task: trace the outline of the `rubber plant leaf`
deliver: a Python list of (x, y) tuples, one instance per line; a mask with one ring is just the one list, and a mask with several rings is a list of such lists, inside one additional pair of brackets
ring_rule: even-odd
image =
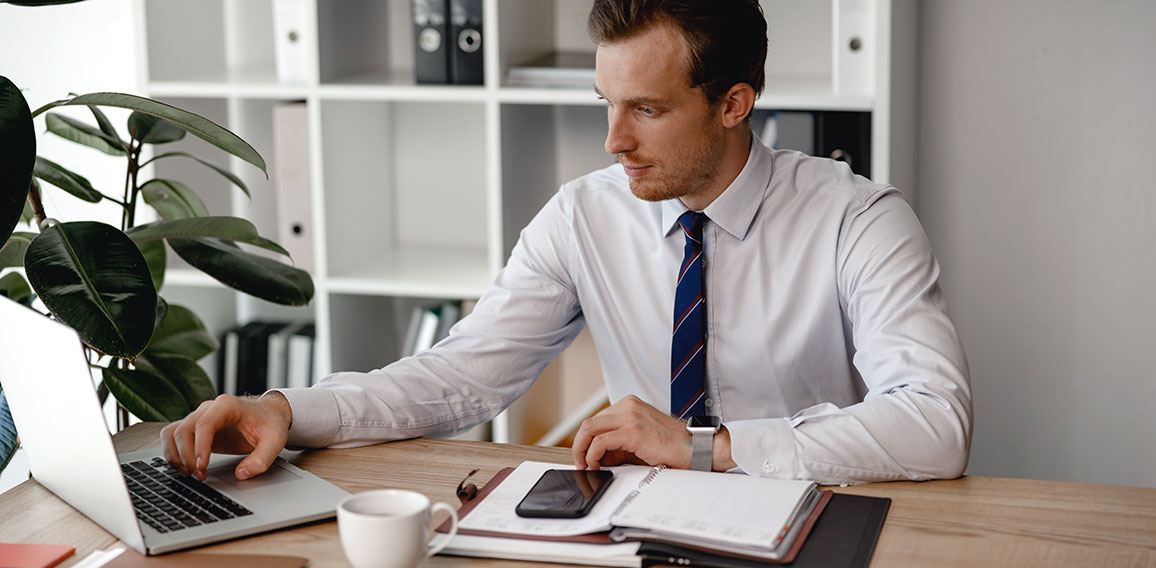
[(153, 157), (149, 162), (164, 159), (179, 157), (191, 159), (215, 171), (242, 190), (247, 196), (251, 196), (248, 188), (244, 182), (237, 176), (228, 170), (214, 163), (202, 159), (192, 154), (185, 152), (167, 152)]
[(18, 272), (10, 272), (0, 277), (0, 296), (4, 296), (14, 301), (23, 303), (31, 297), (32, 293), (31, 289), (23, 277)]
[(118, 156), (125, 156), (125, 151), (119, 139), (111, 138), (98, 129), (73, 118), (50, 112), (46, 117), (46, 125), (48, 131), (67, 140), (90, 147), (109, 155)]
[(155, 208), (162, 217), (169, 220), (193, 217), (208, 216), (207, 208), (196, 193), (182, 183), (173, 180), (155, 179), (147, 182), (140, 187), (141, 194), (147, 204)]
[(254, 296), (277, 304), (297, 306), (306, 305), (312, 298), (314, 291), (312, 280), (307, 272), (282, 263), (246, 252), (228, 242), (199, 237), (184, 239), (171, 239), (167, 241), (172, 249), (188, 263), (228, 286)]
[(167, 315), (154, 332), (152, 339), (143, 356), (153, 359), (164, 356), (177, 356), (196, 361), (217, 350), (219, 346), (218, 342), (195, 313), (184, 306), (170, 303)]
[(3, 471), (11, 460), (19, 446), (18, 441), (18, 435), (15, 426), (5, 395), (0, 385), (0, 471)]
[(186, 131), (172, 122), (155, 116), (139, 112), (132, 112), (129, 117), (127, 122), (130, 133), (134, 139), (139, 140), (144, 143), (157, 144), (163, 144), (178, 141), (185, 137)]
[(6, 77), (0, 76), (0, 245), (6, 242), (20, 220), (25, 207), (36, 156), (36, 141), (34, 127), (27, 103), (19, 89)]
[(135, 358), (148, 344), (154, 329), (158, 298), (145, 259), (136, 245), (123, 233), (110, 225), (89, 221), (54, 224), (44, 230), (29, 246), (25, 260), (26, 271), (29, 282), (46, 306), (57, 318), (77, 331), (84, 342), (101, 353), (127, 359)]
[(217, 394), (216, 388), (206, 372), (195, 361), (178, 356), (154, 355), (148, 350), (137, 359), (136, 365), (138, 369), (143, 370), (153, 375), (163, 377), (166, 381), (175, 386), (185, 400), (185, 404), (190, 410), (194, 410), (203, 402), (215, 398)]
[(159, 221), (131, 228), (125, 233), (136, 242), (140, 243), (163, 239), (194, 237), (209, 237), (254, 245), (288, 257), (289, 253), (276, 243), (260, 237), (255, 226), (246, 219), (226, 216), (211, 216)]
[(93, 203), (101, 201), (104, 196), (94, 189), (89, 180), (63, 167), (56, 163), (41, 157), (36, 157), (34, 169), (34, 176), (75, 196), (85, 201)]
[(183, 418), (190, 410), (184, 396), (179, 389), (165, 378), (141, 370), (112, 368), (103, 368), (103, 382), (118, 402), (134, 415), (147, 422), (168, 422)]
[(123, 93), (100, 92), (82, 95), (49, 103), (36, 110), (32, 116), (36, 116), (52, 108), (74, 105), (91, 105), (129, 109), (171, 121), (190, 133), (255, 166), (268, 176), (265, 161), (253, 147), (232, 132), (204, 117), (155, 100)]

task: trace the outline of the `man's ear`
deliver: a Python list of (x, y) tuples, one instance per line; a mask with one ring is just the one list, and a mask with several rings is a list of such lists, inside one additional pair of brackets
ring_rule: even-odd
[(745, 83), (737, 83), (730, 88), (721, 101), (723, 113), (722, 118), (724, 127), (731, 128), (743, 123), (752, 111), (756, 96), (753, 88)]

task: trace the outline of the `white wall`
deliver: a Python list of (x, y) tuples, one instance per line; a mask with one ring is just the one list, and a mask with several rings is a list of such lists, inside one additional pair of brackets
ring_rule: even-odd
[[(139, 93), (144, 83), (140, 70), (135, 17), (139, 13), (137, 1), (121, 0), (92, 0), (76, 4), (30, 8), (0, 3), (0, 73), (21, 89), (32, 110), (48, 102), (66, 97), (70, 92), (81, 93), (104, 91)], [(42, 116), (36, 122), (38, 153), (86, 177), (101, 191), (112, 196), (119, 196), (123, 187), (125, 165), (123, 159), (114, 158), (46, 133)], [(96, 219), (119, 226), (121, 209), (113, 205), (90, 205), (55, 188), (43, 190), (46, 213), (61, 220)], [(0, 476), (0, 493), (28, 478), (28, 467), (21, 450)], [(128, 113), (109, 110), (108, 114), (123, 136), (128, 136), (123, 123)], [(91, 124), (96, 123), (86, 108), (61, 111)]]
[(924, 0), (920, 13), (919, 212), (943, 267), (943, 285), (969, 356), (973, 381), (976, 429), (969, 473), (1135, 485), (1156, 486), (1156, 214), (1156, 186), (1151, 169), (1156, 150), (1156, 3), (1150, 0), (1082, 1), (1077, 0)]

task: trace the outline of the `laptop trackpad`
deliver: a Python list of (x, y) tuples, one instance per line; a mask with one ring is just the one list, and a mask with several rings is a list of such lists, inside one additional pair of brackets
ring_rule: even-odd
[(294, 481), (301, 478), (295, 474), (283, 468), (276, 464), (264, 473), (247, 480), (238, 480), (235, 476), (235, 464), (210, 468), (207, 472), (207, 482), (218, 489), (233, 492), (242, 492), (257, 489), (263, 489), (271, 486)]

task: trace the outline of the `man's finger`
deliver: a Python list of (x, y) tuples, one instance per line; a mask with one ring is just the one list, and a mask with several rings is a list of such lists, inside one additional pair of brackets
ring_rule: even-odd
[(592, 470), (597, 470), (601, 467), (603, 458), (608, 451), (617, 450), (621, 450), (624, 441), (621, 430), (612, 430), (598, 435), (593, 438), (588, 449), (585, 454), (585, 463), (588, 468)]
[(195, 437), (194, 426), (190, 418), (186, 418), (175, 427), (172, 433), (177, 460), (174, 465), (182, 474), (187, 475), (191, 473), (195, 468), (194, 435)]
[(259, 439), (255, 440), (255, 447), (251, 454), (240, 462), (235, 471), (237, 479), (242, 480), (247, 479), (265, 472), (271, 465), (285, 445), (285, 441), (276, 436), (270, 434), (267, 429), (258, 432)]

